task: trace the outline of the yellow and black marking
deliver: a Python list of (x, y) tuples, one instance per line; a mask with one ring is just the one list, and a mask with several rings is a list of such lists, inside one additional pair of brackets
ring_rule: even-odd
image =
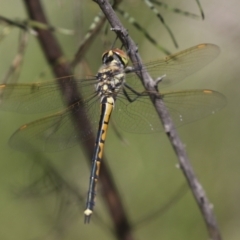
[(114, 106), (114, 98), (112, 97), (105, 97), (102, 99), (101, 106), (101, 113), (98, 132), (95, 144), (95, 149), (94, 154), (92, 160), (92, 168), (90, 177), (90, 181), (88, 194), (87, 198), (86, 209), (84, 212), (85, 216), (85, 223), (87, 223), (90, 221), (90, 217), (93, 211), (93, 210), (95, 203), (96, 189), (100, 171), (100, 166), (103, 155), (103, 151), (107, 132), (108, 126), (110, 119), (111, 114)]
[(127, 65), (129, 60), (127, 54), (123, 51), (119, 49), (114, 49), (104, 53), (102, 56), (102, 62), (103, 64), (100, 68), (96, 76), (98, 82), (95, 87), (97, 93), (100, 98), (101, 104), (101, 113), (98, 130), (92, 162), (91, 174), (90, 179), (89, 189), (87, 199), (86, 208), (84, 212), (85, 218), (85, 223), (89, 223), (90, 219), (95, 203), (96, 189), (97, 183), (99, 176), (100, 170), (100, 166), (103, 155), (103, 151), (109, 122), (110, 118), (114, 105), (117, 95), (122, 88), (125, 81), (125, 69)]

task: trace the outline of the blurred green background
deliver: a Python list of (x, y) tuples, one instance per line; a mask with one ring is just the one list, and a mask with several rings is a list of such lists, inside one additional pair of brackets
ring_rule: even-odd
[[(201, 1), (206, 18), (204, 21), (191, 19), (159, 8), (166, 22), (171, 28), (179, 44), (179, 49), (175, 48), (165, 29), (143, 2), (131, 0), (124, 3), (120, 7), (131, 13), (161, 44), (172, 52), (176, 52), (198, 44), (207, 42), (217, 44), (221, 49), (221, 55), (211, 64), (171, 89), (207, 88), (221, 92), (228, 98), (228, 105), (215, 115), (182, 127), (178, 131), (182, 140), (186, 146), (187, 152), (196, 173), (204, 187), (213, 206), (223, 239), (240, 240), (240, 173), (240, 128), (239, 124), (240, 114), (239, 104), (240, 100), (240, 53), (239, 49), (240, 37), (240, 3), (236, 0), (225, 1), (223, 0)], [(95, 214), (90, 225), (83, 225), (83, 211), (89, 176), (89, 167), (79, 146), (59, 153), (26, 154), (13, 151), (7, 144), (9, 138), (16, 128), (25, 123), (45, 115), (23, 115), (0, 111), (1, 134), (0, 139), (1, 153), (0, 170), (0, 239), (8, 240), (49, 239), (115, 239), (111, 231), (111, 225), (106, 208), (100, 196), (101, 186), (99, 190)], [(177, 160), (165, 134), (140, 135), (120, 132), (127, 143), (120, 140), (110, 128), (105, 151), (109, 165), (122, 197), (124, 205), (133, 226), (135, 239), (148, 239), (201, 240), (209, 238), (198, 207), (189, 191), (166, 211), (154, 217), (146, 218), (150, 213), (155, 212), (169, 202), (185, 181), (181, 171), (176, 166)], [(91, 1), (48, 1), (42, 1), (52, 25), (72, 29), (79, 27), (75, 36), (56, 34), (68, 59), (72, 59), (79, 45), (98, 10), (97, 6)], [(48, 67), (37, 41), (34, 36), (30, 35), (19, 82), (32, 82), (39, 79), (39, 73)], [(10, 34), (0, 41), (0, 75), (2, 79), (15, 55), (19, 38), (19, 30), (12, 28)], [(124, 24), (139, 47), (139, 51), (145, 62), (164, 56), (124, 19)], [(22, 1), (10, 0), (2, 0), (1, 4), (0, 15), (13, 19), (26, 19), (27, 15)], [(104, 50), (103, 35), (99, 35), (85, 57), (93, 72), (99, 68), (101, 55)], [(55, 177), (61, 178), (71, 185), (71, 189), (62, 183), (57, 194), (51, 186), (51, 181), (46, 177), (44, 169), (51, 167), (56, 171)], [(167, 4), (180, 9), (198, 14), (199, 10), (194, 0), (179, 1), (171, 0)], [(141, 224), (137, 223), (142, 219), (147, 220)], [(114, 35), (110, 33), (109, 39), (113, 39)], [(80, 194), (77, 200), (76, 193)]]

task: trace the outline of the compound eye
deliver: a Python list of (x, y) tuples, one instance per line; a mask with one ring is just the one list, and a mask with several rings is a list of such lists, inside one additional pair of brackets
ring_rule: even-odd
[(120, 61), (122, 65), (124, 65), (126, 67), (128, 65), (129, 59), (126, 53), (120, 49), (116, 48), (117, 49), (110, 50), (103, 53), (102, 58), (102, 63), (104, 63), (105, 64), (110, 62), (114, 60), (114, 59), (118, 59), (118, 61)]
[(105, 64), (114, 60), (114, 52), (111, 50), (104, 52), (102, 56), (102, 63), (104, 63)]
[(129, 57), (127, 55), (123, 50), (117, 48), (112, 50), (118, 57), (121, 62), (124, 66), (127, 66), (129, 61)]

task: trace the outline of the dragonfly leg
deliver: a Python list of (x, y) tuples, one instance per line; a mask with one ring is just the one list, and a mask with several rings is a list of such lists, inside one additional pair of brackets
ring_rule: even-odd
[(132, 98), (130, 98), (130, 97), (125, 89), (123, 87), (123, 92), (125, 96), (129, 102), (133, 102), (135, 101), (140, 97), (146, 95), (146, 94), (147, 93), (143, 92), (140, 93), (135, 90), (130, 86), (126, 83), (124, 83), (124, 86), (129, 89), (132, 93), (136, 94), (136, 97)]

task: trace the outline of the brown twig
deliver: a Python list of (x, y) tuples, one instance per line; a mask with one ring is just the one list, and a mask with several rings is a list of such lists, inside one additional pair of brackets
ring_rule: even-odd
[(33, 30), (34, 27), (40, 29), (47, 29), (53, 32), (56, 32), (54, 31), (68, 35), (73, 35), (74, 33), (74, 31), (67, 29), (56, 27), (41, 23), (42, 22), (28, 20), (16, 21), (9, 19), (3, 16), (0, 16), (0, 22), (5, 22), (3, 23), (10, 25), (8, 26), (13, 26), (21, 29), (27, 31), (32, 34), (35, 35), (37, 34), (35, 30)]
[(23, 30), (29, 31), (27, 30), (29, 30), (27, 26), (25, 26), (27, 25), (20, 22), (14, 21), (3, 16), (0, 16), (0, 21), (12, 26), (15, 26)]
[[(184, 146), (179, 137), (163, 101), (160, 94), (158, 93), (156, 84), (145, 70), (138, 75), (141, 80), (145, 88), (149, 93), (150, 98), (158, 114), (163, 125), (165, 131), (174, 150), (176, 154), (181, 168), (184, 174), (194, 196), (201, 211), (207, 227), (209, 235), (213, 240), (221, 240), (221, 237), (216, 220), (213, 213), (211, 204), (207, 198), (204, 190), (197, 178), (191, 166), (185, 150)], [(119, 38), (122, 42), (128, 51), (129, 56), (134, 65), (143, 66), (143, 63), (140, 56), (137, 52), (137, 46), (128, 34), (127, 30), (124, 27), (121, 23), (111, 6), (107, 0), (95, 0), (105, 15), (107, 19), (112, 27), (116, 32)]]
[[(1, 84), (11, 83), (15, 83), (16, 82), (18, 78), (20, 73), (20, 69), (23, 62), (24, 52), (25, 54), (26, 47), (28, 40), (28, 33), (25, 31), (21, 32), (20, 33), (20, 39), (18, 48), (17, 53), (12, 62), (8, 70), (1, 81)], [(10, 78), (12, 78), (12, 81), (10, 81)]]
[[(74, 80), (70, 81), (65, 81), (63, 77), (72, 75), (69, 63), (65, 59), (62, 52), (61, 48), (52, 33), (48, 30), (36, 29), (38, 33), (38, 39), (47, 60), (54, 73), (57, 78), (62, 78), (58, 80), (58, 83), (62, 92), (62, 94), (68, 106), (72, 105), (73, 103), (82, 98), (80, 93), (77, 90), (76, 83)], [(117, 189), (110, 172), (106, 164), (106, 158), (104, 158), (101, 168), (100, 179), (102, 187), (103, 196), (110, 213), (114, 227), (115, 233), (117, 239), (131, 240), (133, 239), (130, 226), (119, 195)], [(30, 18), (36, 21), (48, 24), (48, 22), (41, 5), (39, 0), (24, 0)], [(73, 115), (73, 119), (79, 131), (81, 131), (82, 127), (91, 129), (85, 115), (78, 116), (78, 111), (74, 111)], [(83, 142), (82, 145), (90, 161), (92, 156), (94, 144), (94, 135), (88, 140)]]

